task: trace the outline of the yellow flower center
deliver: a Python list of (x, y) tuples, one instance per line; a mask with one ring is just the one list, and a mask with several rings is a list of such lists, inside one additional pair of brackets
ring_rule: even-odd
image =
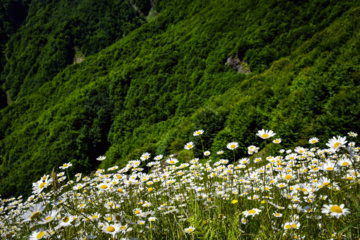
[(62, 221), (66, 223), (67, 222), (69, 221), (69, 217), (67, 216), (65, 217), (64, 217)]
[(291, 227), (296, 228), (297, 228), (297, 225), (296, 224), (292, 224)]
[(342, 144), (340, 142), (336, 142), (334, 145), (335, 148), (337, 148)]
[(153, 191), (153, 188), (149, 188), (148, 190), (149, 192)]
[(251, 214), (255, 214), (257, 212), (255, 210), (251, 210), (247, 213)]
[(64, 168), (70, 166), (68, 164), (64, 164), (63, 166)]
[(291, 225), (286, 225), (285, 227), (286, 229), (290, 229), (291, 227)]
[(348, 162), (345, 162), (341, 165), (346, 166), (350, 165), (349, 164)]
[(292, 179), (292, 176), (291, 175), (287, 175), (286, 174), (285, 179), (288, 180)]
[(48, 217), (44, 219), (47, 221), (48, 221), (52, 219), (51, 215), (50, 217), (49, 215)]
[(235, 144), (233, 144), (229, 147), (231, 148), (235, 148)]
[(32, 220), (36, 218), (38, 215), (39, 217), (40, 212), (38, 211), (34, 213), (33, 213), (31, 217), (29, 218)]
[(107, 189), (108, 187), (108, 186), (104, 184), (104, 185), (101, 186), (101, 189)]
[(115, 228), (113, 226), (109, 226), (109, 228), (108, 226), (106, 230), (109, 232), (114, 232), (115, 230)]
[(335, 205), (331, 207), (330, 210), (331, 211), (337, 213), (342, 213), (342, 208), (338, 207), (340, 206)]
[(332, 171), (333, 169), (333, 167), (327, 167), (326, 170), (328, 171)]
[(40, 189), (44, 188), (44, 187), (46, 183), (44, 182), (42, 183), (41, 183), (39, 187), (40, 187)]
[(124, 230), (126, 227), (127, 226), (122, 226), (121, 225), (120, 230)]
[(112, 217), (107, 217), (107, 220), (110, 221), (112, 220)]
[(36, 239), (41, 239), (45, 234), (45, 232), (43, 231), (41, 232), (40, 232), (36, 235)]
[(140, 214), (140, 212), (141, 211), (137, 210), (136, 209), (135, 214)]

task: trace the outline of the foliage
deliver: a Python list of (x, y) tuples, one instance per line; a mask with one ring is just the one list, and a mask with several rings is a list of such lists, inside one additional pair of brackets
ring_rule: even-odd
[[(106, 169), (99, 169), (90, 175), (85, 175), (80, 172), (71, 178), (68, 171), (76, 165), (76, 159), (53, 169), (51, 175), (45, 174), (33, 184), (33, 195), (26, 199), (12, 197), (7, 199), (1, 198), (2, 206), (0, 213), (1, 229), (1, 238), (52, 239), (96, 238), (107, 239), (110, 235), (112, 239), (223, 239), (301, 239), (305, 238), (316, 239), (356, 239), (360, 236), (359, 225), (360, 221), (359, 166), (359, 139), (357, 133), (349, 132), (347, 136), (335, 136), (326, 143), (327, 149), (322, 149), (317, 146), (326, 142), (311, 142), (311, 148), (298, 146), (294, 149), (284, 149), (277, 151), (271, 156), (266, 154), (262, 157), (256, 154), (232, 162), (212, 156), (189, 159), (197, 148), (182, 150), (177, 157), (157, 156), (155, 161), (148, 157), (129, 161), (124, 168), (114, 165)], [(263, 135), (265, 131), (260, 130), (256, 135), (264, 144), (263, 153), (277, 136)], [(195, 135), (199, 138), (207, 132), (206, 128), (204, 132), (197, 130)], [(200, 115), (212, 115), (211, 110), (205, 109)], [(112, 159), (102, 157), (97, 159), (105, 163)], [(224, 150), (224, 156), (238, 149)]]
[[(48, 1), (33, 0), (29, 6), (28, 17), (7, 43), (5, 68), (1, 77), (6, 81), (4, 90), (10, 90), (15, 103), (0, 110), (0, 193), (4, 196), (30, 194), (30, 183), (64, 162), (72, 161), (75, 169), (70, 175), (81, 169), (86, 173), (92, 172), (96, 167), (125, 166), (128, 160), (137, 159), (144, 151), (154, 155), (174, 153), (183, 149), (183, 144), (193, 139), (198, 148), (202, 140), (191, 138), (193, 131), (199, 128), (208, 129), (203, 136), (204, 147), (215, 155), (218, 150), (225, 150), (227, 141), (238, 141), (240, 146), (234, 154), (237, 159), (243, 157), (250, 143), (264, 148), (264, 144), (252, 134), (262, 128), (273, 129), (283, 141), (283, 146), (289, 148), (298, 144), (306, 145), (310, 136), (327, 139), (334, 135), (344, 134), (353, 129), (360, 129), (359, 109), (357, 98), (359, 91), (360, 10), (358, 1), (257, 1), (188, 1), (157, 1), (156, 8), (161, 14), (146, 24), (127, 2), (111, 1)], [(251, 74), (241, 74), (225, 64), (228, 58), (236, 56), (249, 64)], [(72, 64), (76, 46), (87, 58), (79, 64)], [(95, 159), (100, 155), (107, 155), (108, 161), (98, 165)], [(277, 149), (268, 145), (266, 151), (271, 152)], [(195, 151), (196, 156), (203, 154)]]

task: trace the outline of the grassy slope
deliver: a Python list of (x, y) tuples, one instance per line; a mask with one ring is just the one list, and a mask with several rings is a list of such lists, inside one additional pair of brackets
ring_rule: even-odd
[[(166, 154), (180, 151), (194, 129), (205, 128), (204, 142), (206, 150), (211, 147), (213, 151), (224, 148), (227, 142), (234, 140), (240, 142), (239, 158), (249, 144), (260, 144), (253, 134), (260, 128), (270, 128), (286, 139), (285, 146), (292, 146), (296, 143), (305, 143), (310, 136), (317, 136), (323, 139), (335, 134), (344, 134), (348, 131), (359, 129), (359, 109), (356, 105), (356, 97), (359, 92), (359, 11), (355, 2), (337, 3), (329, 1), (319, 8), (319, 1), (303, 4), (261, 1), (256, 4), (251, 1), (182, 1), (174, 6), (170, 5), (154, 20), (134, 31), (110, 47), (88, 58), (80, 64), (69, 66), (35, 92), (18, 99), (16, 104), (1, 110), (0, 132), (1, 176), (0, 192), (4, 195), (20, 194), (29, 189), (30, 183), (61, 163), (72, 161), (74, 173), (93, 170), (98, 164), (94, 158), (105, 153), (109, 160), (99, 167), (107, 167), (113, 164), (124, 165), (127, 160), (138, 158), (145, 150), (155, 154)], [(237, 54), (242, 59), (247, 60), (253, 73), (245, 76), (224, 65), (228, 56)]]

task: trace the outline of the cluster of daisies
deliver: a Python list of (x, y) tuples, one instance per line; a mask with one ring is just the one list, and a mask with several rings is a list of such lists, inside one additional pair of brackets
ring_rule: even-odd
[[(344, 193), (358, 190), (359, 147), (345, 137), (337, 136), (327, 142), (327, 149), (317, 148), (318, 138), (309, 139), (310, 148), (300, 147), (286, 150), (282, 148), (277, 156), (260, 157), (260, 148), (253, 145), (248, 147), (248, 155), (235, 161), (221, 158), (224, 151), (219, 151), (213, 158), (208, 151), (204, 151), (204, 158), (176, 159), (173, 155), (166, 158), (161, 155), (153, 157), (148, 153), (144, 153), (139, 160), (130, 160), (122, 170), (117, 165), (107, 169), (100, 169), (90, 176), (84, 176), (80, 173), (76, 174), (73, 180), (68, 180), (66, 172), (73, 164), (67, 163), (59, 167), (59, 172), (53, 171), (51, 175), (45, 175), (38, 181), (33, 184), (33, 194), (27, 199), (18, 198), (0, 199), (0, 234), (2, 239), (190, 239), (198, 237), (211, 236), (215, 239), (224, 239), (230, 231), (238, 237), (245, 236), (256, 236), (265, 230), (282, 237), (303, 238), (311, 233), (313, 237), (322, 234), (330, 238), (354, 237), (353, 229), (346, 224), (357, 225), (355, 220), (347, 220), (354, 210), (351, 202)], [(255, 134), (264, 140), (272, 138), (277, 135), (273, 131), (264, 129)], [(236, 142), (231, 142), (226, 145), (227, 151), (237, 151), (240, 145)], [(185, 150), (192, 151), (195, 145), (192, 141), (184, 145)], [(281, 144), (281, 138), (271, 140), (268, 144)], [(192, 135), (201, 137), (203, 130), (198, 130)], [(356, 138), (358, 133), (350, 132), (348, 138)], [(100, 156), (95, 160), (102, 161), (106, 160), (105, 156)]]

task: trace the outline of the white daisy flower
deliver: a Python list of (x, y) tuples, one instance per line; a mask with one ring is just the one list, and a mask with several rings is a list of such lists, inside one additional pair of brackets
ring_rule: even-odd
[(66, 169), (74, 165), (71, 164), (73, 163), (68, 162), (70, 163), (66, 163), (59, 167), (61, 169)]
[(345, 215), (350, 214), (350, 213), (349, 209), (345, 208), (344, 209), (344, 204), (339, 205), (335, 205), (331, 204), (329, 205), (324, 205), (322, 209), (322, 213), (328, 215), (329, 213), (331, 217), (333, 217), (340, 218), (340, 217)]
[(49, 237), (49, 235), (46, 231), (40, 230), (38, 231), (33, 231), (31, 235), (30, 236), (29, 240), (33, 240), (44, 239)]
[(98, 156), (100, 157), (96, 158), (96, 160), (101, 161), (105, 160), (106, 158), (106, 156)]
[(184, 149), (189, 150), (193, 148), (194, 147), (194, 143), (192, 142), (188, 142), (188, 144), (187, 142), (184, 148)]
[(346, 137), (342, 137), (338, 136), (336, 137), (338, 138), (334, 137), (327, 142), (329, 143), (325, 144), (331, 149), (329, 150), (336, 152), (341, 147), (345, 146), (346, 142), (347, 144)]
[(276, 133), (275, 133), (271, 130), (266, 130), (262, 129), (261, 131), (260, 129), (256, 135), (263, 139), (267, 139), (276, 135)]
[(260, 209), (254, 208), (253, 209), (246, 211), (245, 211), (242, 213), (246, 216), (244, 217), (252, 216), (252, 217), (256, 215), (260, 215), (258, 214), (262, 211)]
[(113, 239), (117, 233), (120, 232), (120, 225), (118, 224), (114, 224), (104, 223), (102, 227), (102, 231), (105, 233), (110, 234), (113, 236)]
[(193, 136), (198, 136), (203, 134), (204, 132), (205, 131), (201, 129), (196, 131), (193, 133)]
[(195, 230), (196, 229), (192, 226), (188, 227), (190, 228), (186, 228), (185, 227), (184, 232), (189, 234), (194, 232)]
[(145, 161), (149, 159), (150, 157), (150, 153), (146, 152), (147, 153), (143, 153), (140, 159), (143, 161)]
[(227, 144), (227, 148), (230, 150), (234, 150), (234, 149), (238, 148), (239, 144), (236, 142), (231, 142)]
[(317, 137), (312, 137), (314, 138), (309, 139), (309, 143), (312, 144), (314, 144), (320, 141), (319, 140)]

